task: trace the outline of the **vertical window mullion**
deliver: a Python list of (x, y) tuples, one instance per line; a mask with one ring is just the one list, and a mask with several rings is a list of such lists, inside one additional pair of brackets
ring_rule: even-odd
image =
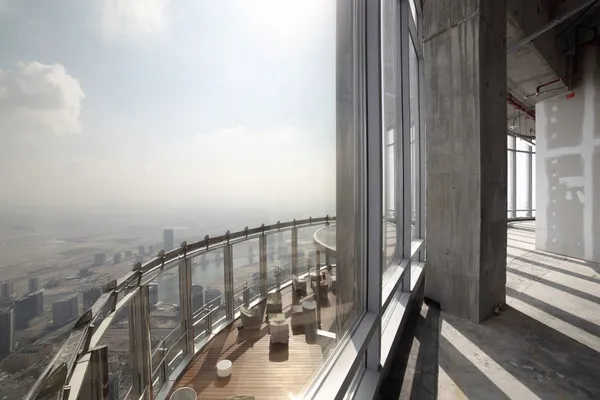
[[(424, 76), (423, 47), (422, 16), (422, 9), (419, 1), (417, 7), (417, 27), (418, 37), (416, 42), (420, 49), (418, 58), (419, 92), (419, 124), (420, 122), (419, 131), (419, 194), (420, 198), (419, 203), (419, 237), (425, 240), (426, 236), (426, 155), (425, 139), (426, 133), (424, 129), (425, 125), (425, 116)], [(423, 249), (420, 253), (419, 260), (424, 261), (425, 252)]]
[[(411, 237), (410, 233), (411, 225), (411, 169), (410, 146), (410, 87), (409, 64), (409, 37), (408, 20), (410, 12), (408, 0), (400, 0), (399, 15), (400, 16), (398, 25), (400, 30), (398, 48), (399, 59), (400, 83), (399, 87), (401, 111), (399, 115), (401, 119), (402, 133), (401, 145), (402, 153), (402, 171), (395, 171), (398, 175), (402, 176), (401, 189), (402, 196), (400, 212), (402, 223), (401, 237), (402, 258), (410, 260), (411, 252)], [(410, 291), (410, 262), (406, 267), (409, 270), (404, 274), (402, 286), (403, 291)]]

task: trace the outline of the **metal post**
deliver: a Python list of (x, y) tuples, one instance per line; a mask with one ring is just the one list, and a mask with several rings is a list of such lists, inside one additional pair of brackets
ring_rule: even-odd
[(207, 331), (207, 335), (210, 335), (212, 332), (212, 313), (210, 309), (209, 310), (208, 308), (206, 317)]
[(292, 270), (292, 274), (298, 276), (299, 273), (298, 268), (299, 268), (298, 261), (298, 229), (295, 225), (291, 231), (291, 256)]
[(321, 299), (321, 270), (320, 259), (321, 259), (319, 250), (317, 250), (316, 253), (315, 261), (317, 278), (316, 283), (316, 293), (315, 293), (317, 301), (317, 325), (320, 330), (321, 328), (321, 303), (323, 299)]
[(181, 324), (181, 331), (186, 334), (184, 350), (185, 354), (194, 354), (193, 316), (192, 307), (192, 287), (191, 268), (192, 260), (184, 255), (184, 259), (180, 261), (179, 268), (179, 286), (180, 302)]
[(259, 264), (260, 286), (260, 291), (261, 297), (266, 297), (268, 289), (268, 281), (267, 258), (267, 238), (263, 233), (259, 238)]
[(160, 372), (161, 376), (161, 380), (163, 383), (166, 382), (168, 378), (167, 374), (168, 368), (168, 363), (166, 358), (168, 353), (168, 349), (167, 349), (165, 340), (163, 339), (160, 344), (159, 347), (159, 351), (161, 354), (161, 360), (162, 360)]
[(228, 241), (224, 247), (224, 277), (226, 309), (227, 320), (233, 320), (234, 316), (234, 292), (233, 281), (234, 283), (233, 274), (233, 252), (232, 246)]
[[(292, 277), (298, 277), (298, 229), (295, 225), (291, 231), (291, 269)], [(292, 304), (298, 304), (299, 300), (299, 297), (295, 290), (292, 290)]]
[[(149, 296), (149, 287), (145, 285), (136, 289), (137, 293), (132, 298), (129, 305), (129, 336), (131, 352), (130, 356), (132, 373), (132, 394), (133, 398), (139, 399), (146, 390), (145, 399), (152, 399), (151, 360), (150, 329)], [(149, 390), (145, 389), (150, 386)]]

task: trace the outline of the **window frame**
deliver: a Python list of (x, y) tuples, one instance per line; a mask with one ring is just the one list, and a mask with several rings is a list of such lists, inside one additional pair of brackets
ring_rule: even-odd
[[(305, 398), (324, 399), (373, 398), (381, 380), (390, 364), (394, 347), (400, 337), (409, 306), (423, 277), (425, 254), (425, 156), (423, 152), (425, 147), (424, 120), (422, 27), (419, 22), (423, 11), (419, 0), (415, 1), (417, 21), (413, 19), (409, 0), (337, 0), (338, 7), (354, 7), (354, 31), (359, 68), (356, 80), (364, 89), (365, 97), (356, 99), (366, 111), (362, 136), (365, 140), (364, 165), (370, 166), (364, 170), (365, 199), (365, 221), (366, 253), (362, 267), (366, 278), (362, 285), (364, 291), (365, 311), (305, 394)], [(396, 102), (397, 128), (394, 133), (395, 161), (398, 166), (394, 172), (396, 197), (397, 257), (390, 265), (383, 266), (384, 222), (387, 211), (384, 206), (385, 190), (383, 153), (387, 148), (383, 140), (384, 128), (383, 103), (382, 16), (382, 1), (393, 1), (398, 13), (397, 48), (396, 67), (400, 73), (396, 86), (400, 101)], [(410, 121), (410, 75), (408, 61), (411, 37), (417, 54), (418, 96), (417, 105), (419, 109), (416, 134), (417, 149), (416, 176), (416, 213), (417, 222), (415, 239), (411, 239), (411, 174)]]

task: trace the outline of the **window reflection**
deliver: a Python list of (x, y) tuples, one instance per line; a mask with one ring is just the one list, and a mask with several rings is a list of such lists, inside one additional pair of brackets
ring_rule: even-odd
[(382, 156), (383, 160), (383, 255), (383, 273), (390, 264), (399, 259), (398, 244), (397, 219), (401, 218), (396, 209), (397, 200), (401, 193), (401, 187), (397, 186), (398, 179), (402, 177), (401, 163), (397, 156), (402, 132), (400, 123), (401, 119), (397, 112), (400, 100), (397, 90), (399, 77), (397, 47), (398, 49), (397, 2), (390, 0), (382, 0), (382, 74), (383, 106)]

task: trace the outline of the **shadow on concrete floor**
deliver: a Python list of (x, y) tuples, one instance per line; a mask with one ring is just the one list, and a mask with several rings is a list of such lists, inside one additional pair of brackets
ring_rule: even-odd
[[(480, 325), (445, 314), (441, 318), (438, 305), (429, 303), (411, 316), (387, 376), (380, 387), (379, 399), (425, 400), (436, 399), (521, 399), (535, 398), (544, 399), (600, 399), (600, 354), (566, 335), (511, 307), (507, 307), (500, 315)], [(452, 382), (440, 387), (439, 370)], [(559, 315), (571, 324), (576, 317), (564, 312)]]
[[(600, 399), (600, 354), (566, 335), (508, 306), (501, 315), (481, 325), (444, 315), (444, 324), (448, 324), (462, 335), (466, 339), (477, 348), (475, 355), (478, 359), (490, 358), (497, 366), (485, 365), (486, 374), (481, 373), (473, 375), (473, 368), (469, 368), (464, 356), (465, 349), (452, 349), (458, 342), (458, 347), (462, 347), (459, 340), (449, 345), (444, 328), (440, 339), (440, 367), (446, 354), (454, 361), (443, 369), (454, 382), (469, 398), (502, 399), (509, 398), (506, 393), (508, 388), (518, 387), (520, 382), (526, 390), (517, 396), (512, 392), (510, 398), (529, 398), (536, 396), (542, 399)], [(504, 370), (501, 374), (497, 374), (498, 367)], [(478, 370), (483, 369), (478, 365)]]
[(558, 307), (552, 305), (536, 298), (523, 292), (518, 291), (507, 286), (506, 291), (507, 296), (515, 298), (556, 318), (574, 326), (588, 333), (593, 336), (600, 338), (600, 327), (592, 322), (578, 316), (572, 314)]
[[(580, 273), (557, 267), (531, 259), (531, 256), (549, 257), (561, 261), (565, 261), (565, 258), (561, 258), (545, 253), (530, 251), (524, 248), (510, 245), (507, 245), (507, 247), (529, 252), (523, 255), (518, 255), (507, 252), (508, 256), (516, 260), (530, 264), (530, 265), (540, 267), (550, 271), (557, 272), (594, 283), (600, 284), (600, 278), (598, 278)], [(596, 271), (598, 267), (590, 263), (590, 264), (579, 263), (579, 265), (588, 266)], [(570, 259), (568, 263), (573, 263)]]
[(404, 332), (393, 359), (388, 375), (380, 387), (379, 400), (396, 399), (424, 400), (437, 398), (439, 331), (440, 333), (440, 313), (439, 306), (426, 300), (421, 309), (415, 309), (409, 318)]

